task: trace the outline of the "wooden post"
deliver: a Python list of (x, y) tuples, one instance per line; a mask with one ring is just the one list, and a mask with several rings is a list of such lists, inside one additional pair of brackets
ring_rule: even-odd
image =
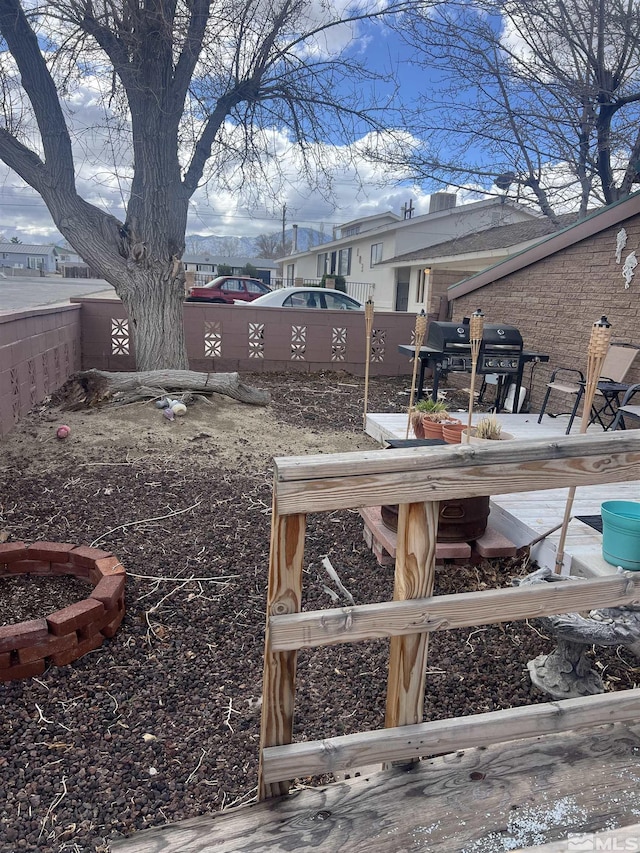
[(418, 363), (420, 359), (419, 355), (426, 331), (427, 325), (427, 317), (423, 308), (420, 313), (416, 317), (414, 333), (414, 361), (409, 405), (405, 438), (408, 438), (414, 401), (417, 370)]
[(369, 298), (365, 304), (365, 319), (366, 341), (365, 372), (364, 404), (363, 417), (363, 431), (366, 427), (366, 419), (368, 403), (369, 369), (372, 331), (374, 315), (374, 303), (372, 298)]
[[(399, 509), (394, 594), (395, 601), (428, 597), (432, 595), (434, 581), (436, 540), (439, 512), (439, 502), (400, 504)], [(386, 728), (422, 722), (428, 647), (428, 632), (391, 637), (385, 724)]]
[(472, 362), (472, 368), (469, 401), (467, 430), (466, 433), (466, 442), (469, 442), (470, 436), (474, 403), (475, 382), (478, 357), (483, 335), (484, 323), (484, 315), (480, 309), (477, 309), (470, 318), (470, 328), (469, 332)]
[(270, 647), (269, 616), (297, 613), (301, 610), (302, 576), (306, 522), (306, 514), (278, 515), (274, 487), (267, 602), (260, 749), (260, 760), (258, 786), (258, 796), (260, 800), (288, 793), (289, 782), (264, 783), (262, 769), (262, 754), (266, 747), (288, 744), (292, 742), (292, 736), (297, 658), (297, 651), (273, 652)]
[[(608, 322), (607, 317), (603, 315), (600, 319), (593, 324), (588, 347), (587, 360), (587, 368), (580, 433), (585, 434), (589, 425), (592, 405), (605, 358), (609, 348), (611, 337), (611, 326)], [(572, 486), (569, 490), (555, 562), (555, 574), (561, 573), (564, 556), (565, 543), (575, 495), (576, 487)]]

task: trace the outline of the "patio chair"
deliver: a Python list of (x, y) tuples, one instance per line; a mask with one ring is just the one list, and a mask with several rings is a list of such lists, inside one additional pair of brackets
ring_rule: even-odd
[[(636, 357), (639, 349), (636, 345), (625, 343), (611, 344), (604, 362), (596, 393), (600, 401), (598, 404), (594, 401), (590, 418), (590, 423), (598, 421), (605, 430), (612, 427), (620, 397), (629, 387), (624, 380)], [(538, 424), (542, 421), (550, 395), (553, 391), (573, 396), (575, 400), (571, 411), (566, 434), (569, 434), (585, 389), (585, 378), (583, 372), (575, 368), (559, 367), (552, 373), (538, 418)], [(604, 419), (607, 415), (612, 419), (607, 425)]]
[(627, 428), (625, 418), (632, 420), (635, 427), (640, 428), (640, 405), (630, 405), (635, 394), (639, 394), (637, 402), (640, 402), (640, 383), (633, 385), (629, 386), (621, 402), (611, 426), (611, 430), (623, 429)]

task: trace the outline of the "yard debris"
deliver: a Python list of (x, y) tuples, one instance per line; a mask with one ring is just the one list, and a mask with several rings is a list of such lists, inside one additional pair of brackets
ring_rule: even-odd
[(346, 588), (341, 581), (328, 556), (322, 557), (322, 565), (338, 589), (346, 599), (350, 605), (355, 606), (355, 602), (353, 596)]

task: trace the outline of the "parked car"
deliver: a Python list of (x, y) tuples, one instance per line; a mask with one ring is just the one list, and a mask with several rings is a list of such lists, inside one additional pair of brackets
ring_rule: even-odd
[(192, 302), (206, 302), (219, 303), (250, 302), (260, 297), (271, 293), (271, 288), (259, 279), (243, 276), (218, 276), (211, 281), (203, 285), (191, 287), (185, 301)]
[(318, 287), (290, 287), (275, 290), (252, 301), (252, 306), (332, 309), (339, 310), (364, 310), (363, 304), (356, 299), (342, 292)]

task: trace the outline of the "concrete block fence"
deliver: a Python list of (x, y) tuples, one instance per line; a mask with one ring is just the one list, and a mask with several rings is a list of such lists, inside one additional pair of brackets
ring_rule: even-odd
[[(356, 376), (364, 376), (366, 348), (364, 313), (351, 311), (317, 311), (214, 304), (185, 303), (184, 321), (190, 367), (199, 372), (298, 372), (343, 371)], [(92, 368), (115, 371), (135, 370), (135, 352), (126, 311), (118, 299), (80, 299), (69, 305), (0, 315), (0, 437), (6, 436), (22, 416), (60, 387), (75, 371)], [(398, 352), (398, 345), (412, 343), (416, 315), (403, 313), (377, 312), (374, 317), (370, 351), (370, 375), (411, 375), (412, 363)]]
[(20, 418), (50, 394), (63, 385), (70, 375), (81, 368), (81, 305), (69, 305), (0, 315), (0, 437), (8, 434)]
[(45, 576), (71, 575), (87, 582), (92, 589), (87, 598), (54, 612), (26, 621), (0, 627), (0, 682), (37, 676), (43, 673), (48, 664), (63, 666), (100, 647), (106, 639), (114, 636), (124, 617), (125, 568), (112, 553), (100, 549), (66, 543), (38, 542), (28, 545), (22, 542), (0, 544), (0, 578), (26, 574)]
[[(312, 372), (341, 370), (357, 376), (364, 376), (366, 347), (364, 313), (354, 311), (319, 311), (196, 303), (185, 303), (184, 322), (190, 368), (202, 372)], [(135, 353), (126, 312), (118, 300), (78, 299), (82, 306), (82, 363), (84, 368), (92, 367), (107, 370), (135, 370)], [(413, 370), (410, 361), (398, 352), (398, 345), (411, 343), (415, 322), (415, 314), (388, 312), (377, 312), (374, 317), (371, 345), (370, 375), (408, 375)]]

